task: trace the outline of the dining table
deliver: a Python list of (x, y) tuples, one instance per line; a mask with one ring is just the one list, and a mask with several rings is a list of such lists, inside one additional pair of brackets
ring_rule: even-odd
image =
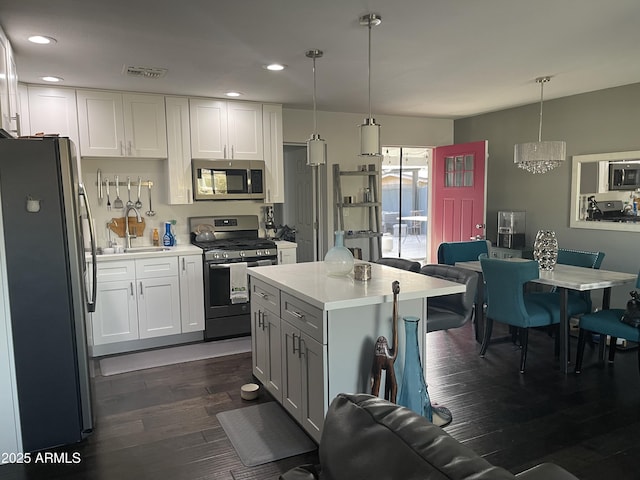
[[(610, 308), (611, 288), (637, 281), (637, 273), (629, 273), (597, 269), (561, 264), (556, 264), (552, 270), (539, 270), (539, 277), (530, 282), (555, 287), (559, 294), (560, 314), (559, 344), (560, 348), (560, 371), (566, 374), (569, 370), (569, 318), (567, 308), (569, 290), (580, 291), (603, 290), (602, 309)], [(456, 262), (456, 266), (477, 272), (482, 275), (482, 269), (480, 261), (466, 261), (464, 262)], [(501, 261), (523, 262), (532, 260), (520, 258), (508, 258)], [(483, 317), (484, 311), (481, 304), (476, 306), (476, 312), (483, 312), (479, 317)], [(481, 303), (484, 297), (483, 292), (479, 291), (477, 297)], [(479, 281), (479, 288), (483, 288), (483, 281)]]

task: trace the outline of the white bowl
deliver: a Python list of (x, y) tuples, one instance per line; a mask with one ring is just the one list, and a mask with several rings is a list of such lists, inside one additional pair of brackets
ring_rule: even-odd
[(253, 400), (257, 399), (259, 391), (259, 385), (254, 383), (249, 383), (241, 386), (241, 397), (246, 400)]

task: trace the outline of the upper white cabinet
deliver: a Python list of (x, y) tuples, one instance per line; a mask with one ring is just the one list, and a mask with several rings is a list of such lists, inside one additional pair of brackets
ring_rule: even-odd
[(282, 105), (263, 104), (263, 129), (265, 170), (266, 200), (267, 203), (284, 203), (284, 172), (283, 149), (282, 114)]
[(0, 31), (0, 127), (9, 132), (15, 134), (19, 134), (18, 123), (17, 80), (17, 74), (11, 46), (1, 30)]
[(166, 123), (164, 97), (160, 95), (120, 93), (103, 91), (77, 90), (77, 101), (81, 155), (92, 157), (120, 157), (167, 158)]
[(27, 86), (28, 108), (28, 122), (23, 122), (23, 129), (25, 125), (29, 129), (21, 133), (33, 135), (40, 132), (47, 134), (58, 134), (65, 137), (69, 137), (77, 146), (79, 138), (78, 131), (78, 122), (76, 104), (76, 93), (75, 89), (55, 87)]
[(192, 98), (190, 102), (191, 148), (192, 158), (205, 159), (254, 160), (264, 160), (263, 150), (262, 105), (258, 103), (238, 102)]
[(168, 159), (167, 166), (168, 204), (193, 204), (190, 137), (189, 118), (189, 103), (186, 97), (165, 97), (166, 111)]

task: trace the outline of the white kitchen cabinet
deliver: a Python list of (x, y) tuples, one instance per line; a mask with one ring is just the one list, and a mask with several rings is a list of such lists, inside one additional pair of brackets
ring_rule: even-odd
[[(33, 135), (40, 132), (47, 134), (58, 134), (64, 137), (68, 137), (79, 147), (78, 121), (76, 103), (76, 89), (57, 87), (45, 87), (28, 85), (27, 89), (28, 103), (28, 130), (22, 133)], [(25, 117), (27, 112), (24, 112)]]
[(262, 104), (257, 103), (191, 98), (189, 102), (190, 109), (191, 151), (192, 158), (201, 159), (258, 160), (264, 160), (263, 144)]
[(178, 257), (173, 257), (160, 256), (151, 258), (135, 260), (136, 277), (137, 283), (139, 333), (141, 339), (181, 333), (180, 304), (180, 295), (178, 275)]
[(263, 104), (263, 132), (265, 173), (266, 203), (284, 203), (285, 199), (284, 190), (284, 161), (283, 156), (282, 105)]
[(191, 152), (189, 117), (189, 103), (186, 97), (165, 97), (167, 132), (167, 170), (168, 204), (193, 204), (192, 185)]
[(8, 131), (11, 131), (11, 117), (9, 105), (8, 67), (7, 64), (7, 59), (9, 55), (9, 50), (8, 41), (0, 30), (0, 127)]
[(102, 264), (98, 264), (97, 281), (97, 294), (96, 311), (91, 314), (92, 333), (93, 345), (101, 345), (130, 340), (139, 339), (137, 300), (135, 290), (135, 261), (116, 261)]
[(77, 101), (81, 155), (91, 157), (167, 158), (166, 126), (164, 97), (160, 95), (126, 93), (86, 90), (77, 90)]
[(259, 281), (253, 281), (251, 285), (252, 298), (251, 309), (252, 349), (252, 372), (272, 396), (282, 403), (282, 373), (281, 322), (279, 308), (279, 291)]
[(277, 250), (278, 258), (278, 264), (293, 264), (297, 263), (297, 244), (293, 242), (283, 241), (276, 241)]
[(203, 331), (205, 327), (204, 298), (203, 273), (203, 266), (202, 255), (188, 255), (179, 257), (180, 277), (180, 294), (181, 316), (182, 333), (198, 331)]
[(91, 313), (93, 345), (98, 345), (181, 333), (180, 300), (177, 257), (154, 257), (152, 258), (98, 263), (96, 312)]

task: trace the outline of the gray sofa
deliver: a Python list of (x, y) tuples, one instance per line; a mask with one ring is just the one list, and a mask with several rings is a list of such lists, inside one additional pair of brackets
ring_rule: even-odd
[(515, 475), (502, 468), (494, 466), (454, 439), (443, 430), (412, 411), (374, 396), (363, 394), (339, 394), (332, 402), (325, 420), (319, 451), (320, 465), (306, 465), (290, 470), (281, 476), (280, 480), (419, 480), (578, 480), (575, 476), (555, 464), (545, 463)]

